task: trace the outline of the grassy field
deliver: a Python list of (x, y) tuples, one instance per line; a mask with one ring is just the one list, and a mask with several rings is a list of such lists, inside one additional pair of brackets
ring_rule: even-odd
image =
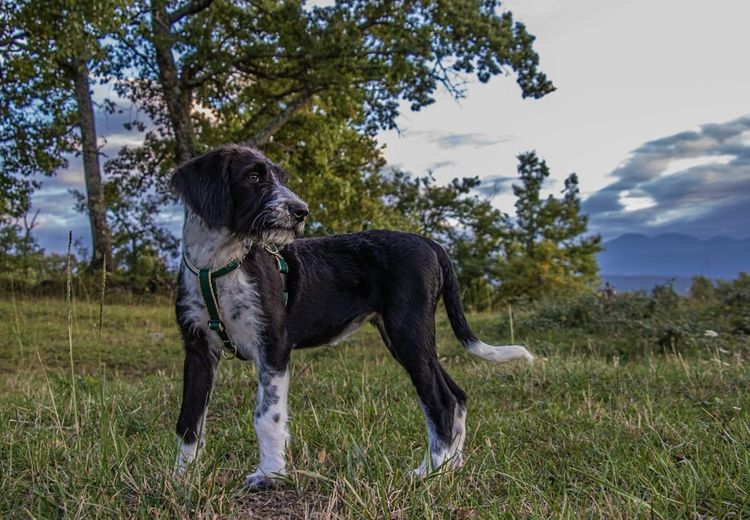
[[(627, 343), (615, 335), (594, 338), (575, 330), (523, 334), (518, 340), (543, 359), (533, 365), (493, 365), (465, 354), (440, 317), (439, 350), (443, 364), (469, 395), (467, 462), (463, 470), (415, 481), (408, 474), (423, 457), (426, 441), (421, 413), (408, 378), (382, 345), (374, 329), (368, 327), (340, 346), (294, 353), (289, 452), (292, 472), (284, 490), (249, 494), (242, 489), (242, 477), (256, 466), (258, 453), (252, 425), (255, 390), (255, 368), (239, 362), (222, 362), (209, 414), (207, 448), (185, 481), (175, 481), (170, 470), (177, 450), (173, 433), (181, 391), (181, 350), (170, 304), (106, 305), (99, 339), (99, 306), (78, 302), (73, 309), (71, 372), (66, 306), (60, 300), (15, 301), (0, 300), (0, 518), (104, 517), (311, 518), (750, 518), (750, 346), (741, 338), (681, 354), (633, 345), (633, 356), (617, 355), (610, 345)], [(485, 341), (506, 342), (506, 313), (469, 316)]]

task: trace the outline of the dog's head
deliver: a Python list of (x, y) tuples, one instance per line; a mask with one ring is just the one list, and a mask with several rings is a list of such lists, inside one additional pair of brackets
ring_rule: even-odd
[(240, 238), (248, 238), (268, 244), (284, 245), (303, 235), (308, 206), (286, 186), (287, 174), (257, 149), (244, 146), (232, 145), (216, 149), (189, 161), (177, 169), (171, 180), (172, 187), (188, 207), (212, 229), (226, 229)]

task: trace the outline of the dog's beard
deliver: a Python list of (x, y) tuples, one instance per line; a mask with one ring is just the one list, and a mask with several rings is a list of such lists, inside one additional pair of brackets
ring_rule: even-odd
[(249, 237), (267, 245), (284, 246), (303, 236), (305, 223), (292, 218), (287, 211), (275, 208), (268, 208), (257, 215), (252, 221)]
[(297, 235), (294, 229), (280, 228), (263, 229), (259, 235), (259, 240), (261, 243), (269, 245), (284, 246), (294, 241)]
[(304, 221), (296, 223), (293, 227), (293, 231), (296, 239), (297, 238), (301, 238), (304, 234), (305, 223)]

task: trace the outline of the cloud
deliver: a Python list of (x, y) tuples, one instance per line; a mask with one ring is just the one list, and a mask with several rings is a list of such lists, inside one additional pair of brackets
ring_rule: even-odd
[(750, 116), (744, 116), (725, 123), (704, 125), (695, 130), (686, 131), (644, 143), (610, 174), (616, 180), (584, 201), (583, 210), (591, 215), (591, 228), (607, 236), (613, 236), (626, 232), (653, 234), (668, 232), (679, 232), (706, 237), (720, 235), (744, 237), (750, 234), (746, 223), (750, 221), (750, 206), (746, 202), (750, 187), (750, 142), (747, 138), (750, 127)]
[(513, 181), (518, 181), (517, 177), (504, 176), (500, 175), (493, 175), (481, 178), (481, 184), (474, 190), (487, 197), (492, 198), (503, 193), (509, 192)]
[(454, 133), (439, 131), (419, 131), (415, 132), (410, 132), (409, 135), (417, 137), (429, 142), (436, 144), (440, 147), (449, 149), (470, 146), (476, 148), (489, 146), (510, 141), (514, 139), (513, 135), (494, 136), (484, 133)]
[(74, 209), (75, 197), (70, 193), (70, 189), (77, 189), (84, 192), (84, 185), (82, 167), (79, 158), (71, 158), (69, 168), (52, 177), (43, 179), (41, 188), (32, 197), (32, 213), (39, 210), (39, 216), (32, 234), (42, 246), (49, 252), (63, 253), (66, 249), (68, 232), (72, 230), (74, 239), (80, 239), (83, 244), (90, 244), (90, 229), (86, 215), (78, 212)]
[(432, 171), (439, 170), (437, 169), (453, 166), (457, 164), (456, 161), (450, 160), (446, 160), (442, 161), (438, 161), (433, 163), (429, 165), (428, 169)]

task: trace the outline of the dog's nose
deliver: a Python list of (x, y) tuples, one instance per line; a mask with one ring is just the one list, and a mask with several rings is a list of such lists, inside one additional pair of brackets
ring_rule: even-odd
[(303, 221), (309, 213), (307, 206), (303, 204), (289, 204), (289, 212), (299, 221)]

